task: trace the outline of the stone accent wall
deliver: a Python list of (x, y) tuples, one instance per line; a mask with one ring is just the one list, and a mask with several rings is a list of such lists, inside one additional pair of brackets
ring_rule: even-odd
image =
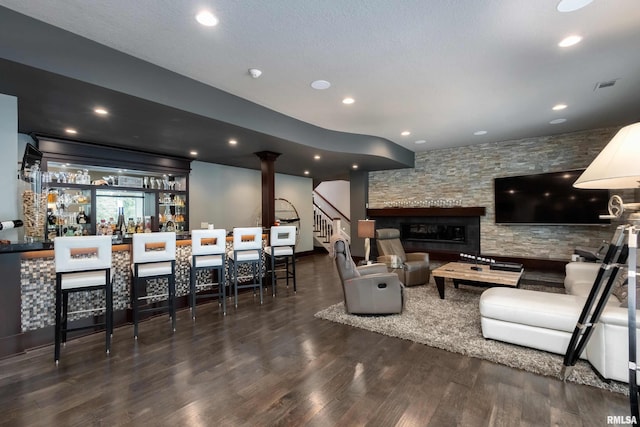
[[(486, 215), (481, 218), (481, 252), (495, 256), (517, 256), (569, 260), (575, 246), (596, 247), (604, 240), (609, 241), (617, 224), (609, 226), (596, 226), (496, 225), (495, 220), (493, 179), (499, 177), (532, 174), (586, 168), (620, 128), (606, 128), (558, 135), (482, 144), (416, 153), (415, 168), (370, 172), (368, 198), (370, 208), (383, 208), (385, 202), (410, 200), (415, 203), (431, 199), (461, 199), (463, 206), (486, 206)], [(618, 192), (627, 203), (633, 201), (633, 191)], [(603, 214), (608, 206), (602, 206)]]

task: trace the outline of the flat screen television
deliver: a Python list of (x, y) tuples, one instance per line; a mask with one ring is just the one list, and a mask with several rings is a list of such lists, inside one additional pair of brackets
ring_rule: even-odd
[(43, 155), (35, 146), (30, 143), (27, 143), (23, 155), (21, 170), (23, 173), (25, 169), (30, 169), (36, 164), (40, 165)]
[(609, 190), (590, 190), (573, 188), (573, 184), (584, 170), (574, 170), (569, 171), (496, 178), (494, 179), (495, 201), (495, 222), (499, 224), (538, 224), (577, 225), (610, 224), (609, 220), (598, 218), (602, 214), (607, 214), (607, 205), (609, 197)]

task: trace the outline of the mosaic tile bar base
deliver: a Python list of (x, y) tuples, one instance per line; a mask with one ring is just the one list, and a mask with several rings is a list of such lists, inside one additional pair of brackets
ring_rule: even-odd
[[(53, 257), (43, 258), (21, 259), (21, 328), (22, 332), (34, 330), (54, 325), (55, 321), (55, 267)], [(130, 251), (114, 251), (112, 255), (113, 305), (114, 310), (122, 310), (130, 308), (131, 264)], [(191, 245), (177, 245), (176, 250), (176, 296), (184, 296), (189, 294), (189, 286)], [(105, 307), (104, 291), (87, 291), (70, 294), (69, 301), (69, 311), (87, 310), (96, 307)], [(167, 293), (167, 288), (166, 280), (148, 280), (147, 295)], [(249, 264), (240, 264), (239, 269), (239, 275), (241, 280), (249, 277), (251, 273)], [(210, 281), (210, 276), (205, 271), (198, 274), (199, 283)], [(90, 317), (92, 313), (81, 313), (69, 316), (69, 320), (75, 320), (81, 317)], [(227, 284), (231, 283), (229, 263), (227, 258)], [(266, 264), (263, 252), (263, 264), (262, 275), (266, 273)], [(232, 251), (232, 244), (227, 241), (227, 250)], [(159, 301), (167, 298), (161, 297), (150, 301)]]

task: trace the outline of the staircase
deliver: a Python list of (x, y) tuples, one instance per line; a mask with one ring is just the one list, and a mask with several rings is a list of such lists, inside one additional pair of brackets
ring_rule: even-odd
[(350, 241), (349, 233), (350, 227), (350, 220), (321, 195), (314, 190), (313, 195), (314, 234), (314, 247), (321, 247), (328, 252), (330, 252), (330, 239), (334, 232), (339, 232)]

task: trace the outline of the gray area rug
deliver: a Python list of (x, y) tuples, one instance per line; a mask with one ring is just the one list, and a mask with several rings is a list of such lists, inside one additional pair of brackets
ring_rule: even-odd
[[(315, 314), (315, 317), (361, 328), (389, 336), (405, 339), (449, 351), (490, 361), (542, 375), (560, 379), (560, 371), (563, 364), (563, 356), (482, 338), (479, 308), (479, 297), (484, 288), (462, 286), (457, 290), (447, 283), (445, 299), (440, 301), (435, 285), (431, 285), (406, 288), (406, 305), (403, 314), (383, 316), (362, 316), (345, 314), (343, 302), (336, 304)], [(619, 393), (628, 394), (627, 384), (614, 381), (604, 381), (599, 378), (593, 369), (587, 362), (580, 360), (570, 376), (569, 381), (601, 388)], [(527, 289), (551, 292), (564, 292), (561, 288), (540, 286), (522, 285)]]

